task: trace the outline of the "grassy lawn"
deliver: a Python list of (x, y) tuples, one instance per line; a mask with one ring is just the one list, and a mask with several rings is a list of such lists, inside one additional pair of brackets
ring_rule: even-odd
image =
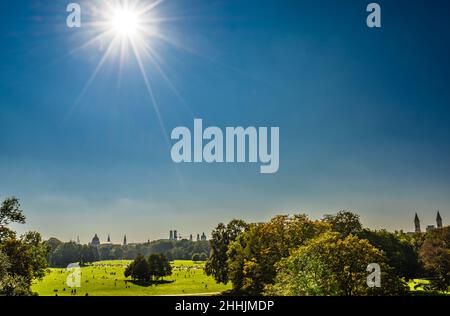
[(444, 292), (439, 292), (431, 290), (429, 286), (430, 286), (430, 282), (429, 280), (419, 279), (409, 280), (408, 285), (410, 290), (413, 294), (426, 295), (450, 295), (450, 291)]
[[(87, 294), (90, 296), (139, 296), (162, 295), (180, 295), (199, 294), (206, 295), (224, 291), (230, 289), (230, 286), (226, 286), (215, 282), (213, 278), (206, 276), (203, 270), (204, 263), (199, 263), (187, 260), (185, 261), (180, 260), (172, 263), (173, 271), (172, 275), (164, 279), (167, 283), (148, 285), (141, 285), (133, 284), (130, 278), (124, 278), (124, 272), (125, 268), (131, 261), (105, 261), (97, 262), (89, 266), (81, 268), (81, 287), (77, 289), (76, 296), (84, 296)], [(66, 280), (69, 273), (66, 269), (52, 268), (42, 280), (38, 280), (33, 283), (32, 290), (42, 296), (71, 296), (71, 289), (66, 285)]]

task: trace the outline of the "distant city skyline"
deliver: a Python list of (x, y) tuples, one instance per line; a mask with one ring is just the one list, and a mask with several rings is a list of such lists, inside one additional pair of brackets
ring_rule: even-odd
[[(76, 241), (82, 244), (89, 244), (95, 234), (98, 236), (101, 244), (107, 243), (109, 242), (113, 244), (123, 244), (123, 238), (128, 234), (123, 233), (116, 236), (110, 233), (99, 233), (95, 232), (90, 235), (83, 236), (77, 235), (74, 237), (67, 239), (44, 234), (45, 239), (52, 238), (56, 238), (62, 241)], [(437, 228), (438, 227), (436, 214), (438, 214), (442, 221), (442, 226), (449, 226), (446, 222), (446, 218), (442, 218), (441, 211), (437, 210), (434, 214), (434, 220), (430, 220), (431, 216), (427, 213), (418, 212), (414, 213), (419, 217), (421, 230), (423, 232), (432, 227)], [(146, 238), (139, 237), (136, 239), (130, 240), (127, 238), (127, 244), (140, 243), (144, 243), (150, 241), (166, 239), (170, 241), (170, 229), (165, 236), (156, 234), (151, 234)], [(209, 240), (211, 231), (216, 227), (214, 226), (211, 230), (198, 233), (192, 233), (193, 232), (184, 233), (177, 229), (178, 239), (190, 239), (190, 235), (192, 234), (194, 242), (197, 238), (197, 234), (200, 236), (204, 233), (206, 238)], [(413, 215), (410, 220), (410, 225), (404, 226), (407, 228), (389, 229), (387, 230), (396, 231), (412, 232), (417, 231), (417, 225), (415, 228), (415, 218)], [(17, 225), (19, 233), (27, 231), (27, 225)], [(377, 229), (387, 229), (384, 227), (378, 227), (368, 226), (368, 228)], [(130, 234), (133, 236), (140, 236), (143, 234)], [(319, 218), (311, 218), (314, 220)], [(262, 221), (254, 221), (258, 223)]]

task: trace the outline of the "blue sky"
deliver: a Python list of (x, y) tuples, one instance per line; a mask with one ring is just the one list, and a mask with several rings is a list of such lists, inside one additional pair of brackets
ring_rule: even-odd
[(437, 208), (446, 222), (450, 221), (450, 89), (449, 1), (379, 1), (382, 7), (382, 29), (368, 29), (365, 23), (367, 1), (191, 0), (167, 0), (154, 10), (159, 16), (176, 17), (158, 25), (159, 29), (181, 46), (175, 46), (156, 40), (149, 43), (161, 58), (161, 65), (177, 92), (170, 87), (151, 62), (145, 65), (167, 133), (177, 126), (192, 126), (194, 117), (203, 119), (205, 125), (224, 126), (280, 126), (280, 170), (277, 174), (263, 175), (256, 164), (174, 164), (136, 61), (130, 55), (121, 70), (116, 52), (108, 59), (84, 95), (80, 94), (105, 51), (105, 45), (97, 44), (69, 53), (92, 37), (89, 26), (70, 30), (65, 25), (67, 1), (19, 1), (2, 3), (0, 43), (0, 198), (13, 195), (19, 198), (30, 222), (19, 230), (32, 229), (66, 240), (79, 236), (84, 243), (96, 232), (104, 239), (109, 232), (114, 242), (120, 242), (126, 232), (129, 242), (167, 237), (169, 229), (176, 229), (184, 236), (210, 231), (217, 223), (237, 217), (252, 221), (264, 221), (276, 214), (304, 212), (314, 218), (343, 209), (353, 210), (361, 215), (363, 223), (369, 227), (412, 230), (414, 212), (418, 212), (424, 224), (433, 224)]

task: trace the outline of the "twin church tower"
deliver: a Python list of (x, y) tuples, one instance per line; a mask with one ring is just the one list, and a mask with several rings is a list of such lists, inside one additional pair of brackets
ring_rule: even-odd
[[(416, 233), (420, 233), (421, 232), (420, 221), (418, 216), (416, 212), (414, 220), (415, 228), (415, 230)], [(437, 227), (438, 229), (443, 227), (442, 223), (442, 219), (440, 214), (438, 210), (436, 220)], [(425, 228), (427, 232), (435, 229), (435, 226), (433, 225), (429, 225)]]
[[(182, 238), (178, 233), (178, 231), (176, 230), (170, 230), (169, 235), (169, 240), (181, 240)], [(207, 238), (204, 232), (203, 232), (201, 236), (199, 235), (201, 234), (197, 234), (197, 241), (206, 241), (207, 239)], [(191, 241), (193, 241), (193, 236), (191, 233), (189, 239)]]

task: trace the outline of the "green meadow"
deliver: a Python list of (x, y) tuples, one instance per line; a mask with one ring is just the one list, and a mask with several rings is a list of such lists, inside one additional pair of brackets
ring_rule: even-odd
[(173, 274), (160, 282), (149, 284), (136, 284), (129, 278), (124, 278), (124, 271), (126, 267), (131, 261), (125, 260), (116, 260), (112, 261), (104, 261), (96, 262), (88, 266), (81, 268), (81, 287), (76, 289), (76, 294), (72, 294), (72, 289), (68, 287), (66, 282), (67, 278), (71, 272), (66, 269), (54, 268), (48, 269), (46, 276), (41, 280), (36, 280), (32, 286), (32, 291), (42, 296), (69, 296), (73, 295), (80, 296), (142, 296), (165, 295), (214, 295), (230, 289), (232, 285), (227, 285), (217, 284), (213, 278), (207, 276), (204, 272), (204, 263), (187, 260), (180, 260), (172, 262)]

